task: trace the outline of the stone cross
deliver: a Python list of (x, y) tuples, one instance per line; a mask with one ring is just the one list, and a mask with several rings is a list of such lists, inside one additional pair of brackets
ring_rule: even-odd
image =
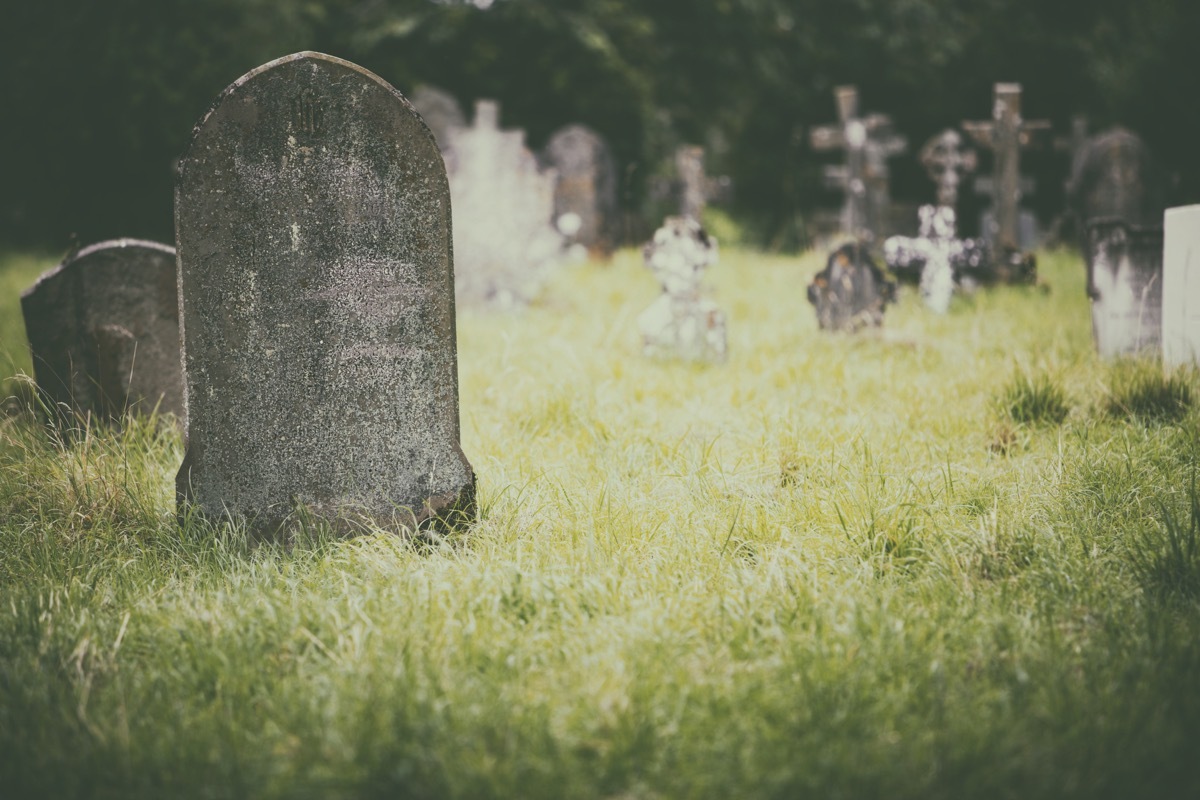
[(843, 191), (845, 198), (841, 218), (841, 226), (845, 232), (856, 237), (870, 239), (884, 233), (889, 202), (888, 190), (889, 178), (887, 159), (904, 151), (907, 145), (906, 140), (892, 132), (890, 118), (879, 113), (859, 118), (858, 93), (856, 87), (845, 86), (834, 89), (839, 121), (836, 125), (820, 126), (813, 129), (810, 136), (812, 146), (816, 151), (846, 150), (845, 166), (828, 167), (825, 172), (826, 185)]
[(675, 151), (675, 167), (679, 185), (679, 215), (701, 223), (709, 193), (704, 164), (705, 148), (695, 145), (681, 145)]
[(703, 271), (718, 261), (718, 244), (716, 238), (708, 234), (694, 218), (668, 216), (643, 249), (644, 266), (653, 271), (662, 286), (662, 294), (639, 316), (638, 323), (642, 334), (644, 355), (655, 357), (679, 358), (690, 361), (723, 362), (727, 354), (726, 317), (713, 300), (702, 296)]
[(38, 386), (57, 423), (68, 424), (90, 417), (117, 422), (127, 410), (146, 413), (156, 409), (183, 417), (184, 409), (174, 249), (160, 243), (121, 238), (88, 246), (39, 278), (20, 298)]
[(1163, 302), (1162, 314), (1163, 322), (1162, 344), (1164, 365), (1168, 367), (1184, 364), (1200, 364), (1200, 204), (1168, 209), (1165, 213), (1164, 227), (1165, 231), (1164, 253)]
[(388, 83), (357, 65), (321, 53), (303, 52), (277, 59), (244, 75), (225, 90), (194, 130), (177, 177), (175, 209), (188, 416), (187, 451), (176, 480), (181, 519), (190, 505), (207, 518), (243, 520), (260, 535), (278, 535), (297, 518), (320, 520), (345, 533), (369, 524), (392, 528), (443, 527), (475, 517), (475, 478), (460, 445), (450, 198), (441, 155), (433, 136), (409, 103)]
[(1019, 211), (1022, 188), (1019, 159), (1021, 148), (1031, 144), (1035, 134), (1051, 127), (1047, 121), (1025, 121), (1021, 115), (1021, 86), (1014, 83), (996, 83), (994, 90), (993, 117), (991, 121), (964, 122), (963, 127), (976, 143), (993, 151), (994, 178), (990, 188), (985, 182), (978, 185), (980, 191), (990, 191), (992, 195), (995, 232), (994, 240), (1001, 250), (1020, 251)]
[(1133, 226), (1119, 219), (1103, 219), (1090, 222), (1086, 230), (1087, 247), (1085, 253), (1088, 263), (1094, 340), (1100, 357), (1109, 358), (1160, 351), (1163, 328), (1163, 258), (1164, 232), (1162, 226)]
[(937, 184), (937, 201), (939, 206), (954, 209), (957, 204), (958, 188), (964, 175), (973, 172), (977, 166), (977, 157), (974, 150), (964, 149), (961, 135), (953, 129), (948, 129), (926, 141), (920, 153), (919, 157), (929, 176)]

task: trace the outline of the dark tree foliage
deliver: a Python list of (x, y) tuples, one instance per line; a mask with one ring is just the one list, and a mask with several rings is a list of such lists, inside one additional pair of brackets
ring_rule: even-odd
[[(803, 223), (816, 207), (837, 202), (820, 183), (821, 157), (806, 146), (809, 129), (834, 119), (833, 86), (857, 83), (864, 110), (889, 113), (910, 141), (910, 155), (893, 160), (894, 197), (911, 202), (930, 201), (934, 191), (911, 156), (925, 138), (948, 126), (990, 115), (992, 83), (1013, 80), (1025, 85), (1025, 117), (1050, 119), (1064, 135), (1074, 114), (1086, 114), (1094, 132), (1119, 123), (1138, 132), (1177, 177), (1173, 202), (1200, 201), (1200, 74), (1193, 42), (1200, 41), (1200, 2), (1193, 0), (677, 0), (186, 0), (43, 0), (8, 4), (0, 30), (4, 120), (0, 131), (0, 242), (57, 246), (120, 235), (172, 239), (172, 167), (200, 116), (223, 88), (249, 69), (286, 53), (313, 48), (361, 63), (406, 92), (427, 82), (458, 95), (467, 111), (477, 97), (499, 98), (504, 126), (525, 128), (534, 147), (565, 122), (584, 122), (607, 136), (622, 167), (622, 200), (635, 211), (643, 202), (648, 177), (664, 172), (674, 145), (691, 141), (708, 147), (710, 172), (731, 175), (736, 186), (733, 210), (764, 244), (801, 244)], [(1067, 157), (1048, 148), (1025, 161), (1039, 182), (1035, 205), (1045, 218), (1060, 209)]]

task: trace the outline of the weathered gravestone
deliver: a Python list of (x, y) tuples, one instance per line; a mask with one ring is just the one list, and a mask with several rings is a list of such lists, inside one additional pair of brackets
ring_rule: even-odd
[(813, 129), (810, 137), (813, 148), (818, 151), (846, 150), (845, 166), (829, 166), (825, 171), (826, 184), (843, 192), (844, 200), (840, 223), (843, 233), (869, 241), (885, 236), (890, 202), (888, 159), (903, 152), (907, 146), (906, 140), (893, 132), (891, 119), (882, 113), (859, 117), (857, 87), (844, 86), (834, 89), (839, 121), (836, 125), (822, 126)]
[(981, 179), (976, 182), (976, 190), (992, 196), (992, 211), (986, 215), (982, 233), (984, 238), (992, 243), (998, 254), (1011, 254), (1030, 249), (1036, 244), (1036, 226), (1034, 217), (1020, 208), (1021, 195), (1033, 192), (1033, 182), (1022, 178), (1020, 172), (1020, 150), (1034, 143), (1035, 136), (1051, 127), (1048, 122), (1025, 120), (1021, 114), (1021, 85), (1012, 83), (997, 83), (995, 87), (992, 121), (964, 122), (963, 127), (976, 143), (993, 151), (993, 179)]
[(474, 474), (460, 448), (454, 290), (449, 194), (442, 158), (429, 131), (407, 101), (386, 82), (351, 62), (305, 51), (273, 61), (241, 77), (222, 94), (194, 130), (176, 185), (176, 224), (188, 409), (188, 450), (176, 481), (181, 513), (191, 503), (205, 516), (246, 519), (254, 530), (270, 535), (296, 514), (326, 520), (337, 530), (348, 531), (364, 520), (383, 526), (445, 525), (474, 517)]
[(115, 421), (127, 410), (144, 413), (156, 409), (183, 417), (184, 409), (174, 249), (160, 243), (123, 238), (86, 247), (44, 275), (22, 295), (21, 304), (38, 386), (59, 424), (90, 416)]
[(557, 177), (555, 188), (553, 217), (559, 230), (573, 244), (581, 244), (590, 251), (603, 255), (611, 253), (617, 211), (615, 163), (607, 145), (598, 134), (585, 126), (574, 124), (560, 129), (552, 135), (542, 152), (542, 162), (555, 170)]
[(919, 159), (930, 177), (937, 186), (937, 200), (939, 206), (955, 209), (958, 197), (958, 188), (963, 177), (976, 169), (977, 159), (975, 151), (963, 148), (962, 136), (956, 130), (948, 129), (926, 141), (919, 155)]
[(856, 242), (844, 245), (829, 255), (826, 268), (816, 275), (807, 290), (808, 301), (815, 307), (820, 329), (851, 332), (864, 328), (882, 326), (885, 304), (895, 301), (895, 284), (887, 278), (870, 257), (865, 244)]
[(708, 196), (708, 182), (705, 171), (704, 162), (705, 152), (703, 147), (692, 145), (682, 145), (675, 150), (675, 168), (678, 182), (679, 215), (701, 223)]
[(530, 301), (562, 258), (562, 237), (553, 226), (555, 172), (542, 170), (525, 144), (525, 131), (499, 129), (499, 105), (494, 101), (478, 100), (473, 126), (453, 133), (450, 141), (453, 157), (449, 178), (454, 214), (454, 249), (457, 272), (457, 290), (459, 302), (503, 308), (522, 307)]
[(718, 261), (718, 241), (706, 232), (696, 220), (686, 217), (668, 217), (643, 249), (644, 265), (653, 272), (662, 285), (662, 295), (639, 316), (639, 328), (643, 337), (643, 353), (648, 356), (698, 361), (722, 362), (727, 355), (726, 317), (712, 300), (702, 296), (702, 278), (705, 269)]
[(1068, 205), (1078, 227), (1084, 231), (1089, 222), (1096, 219), (1116, 219), (1135, 226), (1154, 226), (1160, 224), (1166, 207), (1167, 177), (1155, 162), (1145, 144), (1136, 134), (1120, 127), (1086, 140), (1076, 151), (1067, 188)]
[(1087, 227), (1087, 244), (1088, 290), (1091, 297), (1094, 340), (1099, 354), (1106, 358), (1159, 350), (1162, 335), (1163, 267), (1163, 226), (1132, 226), (1119, 219), (1092, 220)]
[(1200, 364), (1200, 204), (1166, 210), (1164, 228), (1163, 326), (1162, 341), (1164, 366), (1171, 367), (1182, 364)]

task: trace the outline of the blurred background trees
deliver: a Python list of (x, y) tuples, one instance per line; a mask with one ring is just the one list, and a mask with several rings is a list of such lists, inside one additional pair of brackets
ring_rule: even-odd
[[(503, 126), (524, 128), (534, 148), (565, 122), (584, 122), (607, 137), (621, 166), (623, 202), (634, 210), (643, 206), (650, 177), (664, 170), (676, 143), (691, 142), (707, 146), (709, 173), (733, 176), (736, 190), (729, 209), (759, 245), (802, 246), (806, 221), (816, 208), (838, 204), (819, 179), (823, 158), (807, 148), (808, 130), (834, 119), (833, 86), (857, 83), (864, 111), (889, 113), (910, 141), (909, 156), (893, 160), (893, 198), (915, 203), (933, 200), (933, 189), (912, 156), (927, 137), (964, 119), (988, 118), (994, 81), (1023, 83), (1025, 117), (1050, 119), (1064, 136), (1074, 114), (1086, 114), (1093, 132), (1120, 123), (1140, 133), (1178, 180), (1173, 201), (1200, 201), (1200, 3), (1195, 0), (660, 0), (110, 0), (26, 0), (7, 7), (0, 35), (3, 122), (0, 126), (0, 243), (56, 247), (120, 235), (172, 239), (172, 165), (187, 143), (192, 127), (223, 88), (254, 66), (290, 52), (318, 49), (364, 65), (407, 93), (425, 82), (451, 91), (469, 112), (475, 98), (500, 99)], [(1039, 184), (1033, 205), (1046, 217), (1061, 207), (1067, 155), (1047, 149), (1027, 161)]]

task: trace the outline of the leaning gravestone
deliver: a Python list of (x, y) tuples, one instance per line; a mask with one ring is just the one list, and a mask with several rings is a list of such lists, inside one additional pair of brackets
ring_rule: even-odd
[(1086, 229), (1089, 295), (1092, 299), (1093, 334), (1099, 356), (1106, 358), (1156, 351), (1160, 348), (1162, 328), (1163, 274), (1163, 228), (1159, 226), (1140, 227), (1128, 225), (1121, 219), (1092, 220)]
[(1163, 326), (1162, 341), (1164, 366), (1171, 367), (1182, 364), (1200, 364), (1200, 204), (1166, 210), (1164, 228)]
[(582, 125), (572, 124), (560, 129), (553, 134), (542, 152), (542, 161), (557, 172), (553, 217), (559, 230), (573, 244), (580, 244), (589, 250), (603, 255), (611, 252), (617, 202), (614, 160), (606, 143), (597, 133)]
[(174, 249), (163, 244), (132, 239), (121, 239), (90, 245), (45, 274), (21, 296), (21, 304), (39, 389), (60, 424), (91, 416), (117, 421), (125, 411), (146, 412), (156, 409), (182, 417), (184, 413)]
[(443, 525), (474, 517), (474, 473), (460, 449), (454, 291), (449, 194), (442, 160), (432, 135), (408, 102), (385, 81), (352, 63), (305, 51), (265, 64), (230, 85), (195, 129), (176, 185), (176, 225), (189, 419), (187, 453), (176, 480), (181, 513), (191, 503), (206, 516), (245, 519), (258, 533), (275, 533), (294, 514), (325, 520), (342, 532), (365, 520), (383, 526)]

